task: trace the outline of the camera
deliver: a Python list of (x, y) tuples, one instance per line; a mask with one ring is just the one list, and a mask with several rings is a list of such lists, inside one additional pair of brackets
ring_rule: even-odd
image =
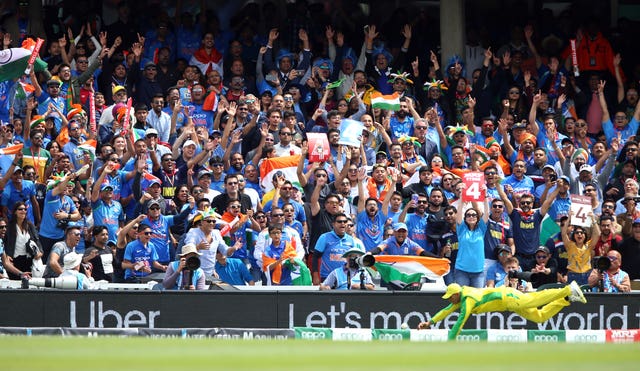
[[(78, 281), (76, 277), (68, 276), (63, 277), (49, 278), (32, 278), (28, 280), (28, 284), (38, 287), (54, 288), (61, 289), (77, 289)], [(27, 282), (23, 282), (23, 286)]]
[(600, 273), (602, 273), (606, 271), (610, 268), (611, 264), (611, 263), (610, 259), (606, 256), (597, 256), (599, 257), (594, 257), (594, 264), (593, 264), (599, 272)]
[(509, 271), (508, 275), (510, 279), (511, 278), (517, 278), (517, 279), (529, 282), (535, 287), (540, 283), (541, 283), (541, 280), (540, 273), (527, 272)]
[(185, 268), (188, 270), (192, 271), (196, 270), (200, 267), (201, 263), (200, 258), (196, 256), (192, 256), (188, 258), (187, 257), (185, 264)]
[(374, 265), (375, 263), (375, 257), (370, 254), (366, 254), (353, 259), (355, 264), (359, 267), (370, 267)]

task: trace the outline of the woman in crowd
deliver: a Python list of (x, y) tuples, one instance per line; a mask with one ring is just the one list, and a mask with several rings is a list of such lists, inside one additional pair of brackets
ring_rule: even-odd
[(21, 201), (16, 202), (12, 211), (12, 217), (7, 225), (7, 229), (4, 241), (5, 251), (3, 264), (8, 273), (10, 279), (14, 280), (31, 277), (32, 265), (34, 259), (39, 259), (43, 256), (37, 229), (34, 224), (29, 221), (27, 217), (27, 205)]

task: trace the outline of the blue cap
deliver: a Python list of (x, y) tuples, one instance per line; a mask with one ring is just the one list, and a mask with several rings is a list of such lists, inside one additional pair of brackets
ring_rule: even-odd
[(408, 231), (407, 225), (404, 223), (399, 222), (394, 225), (394, 231), (397, 231), (403, 229), (406, 231)]

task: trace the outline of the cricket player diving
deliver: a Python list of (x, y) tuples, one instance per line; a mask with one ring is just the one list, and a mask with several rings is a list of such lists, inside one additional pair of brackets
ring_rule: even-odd
[(449, 300), (450, 304), (432, 317), (430, 321), (420, 323), (417, 329), (428, 329), (431, 325), (444, 319), (454, 311), (459, 311), (459, 318), (449, 333), (448, 339), (454, 341), (471, 314), (501, 311), (511, 311), (516, 313), (528, 320), (539, 323), (546, 321), (572, 302), (579, 302), (586, 303), (586, 299), (577, 283), (574, 281), (562, 288), (550, 289), (529, 293), (523, 293), (513, 288), (503, 286), (495, 288), (477, 288), (459, 285), (455, 283), (450, 284), (442, 298)]

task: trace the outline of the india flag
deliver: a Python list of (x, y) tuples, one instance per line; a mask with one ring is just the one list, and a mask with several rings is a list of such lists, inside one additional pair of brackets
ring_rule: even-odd
[(397, 111), (400, 109), (399, 95), (396, 91), (393, 95), (383, 95), (379, 92), (375, 92), (371, 94), (371, 102), (373, 108), (378, 108), (386, 110)]
[(375, 255), (376, 262), (374, 266), (384, 280), (388, 282), (399, 280), (406, 283), (420, 282), (421, 277), (424, 276), (431, 280), (434, 280), (447, 274), (450, 268), (450, 261), (445, 258), (437, 258), (418, 256), (392, 255)]
[(274, 189), (273, 182), (273, 176), (280, 173), (296, 187), (300, 186), (297, 174), (297, 165), (301, 155), (293, 155), (295, 156), (277, 157), (263, 160), (260, 166), (260, 170), (261, 186), (265, 192), (265, 196), (263, 199), (263, 203), (268, 202), (267, 195)]
[[(5, 49), (0, 51), (0, 81), (6, 81), (21, 77), (25, 72), (34, 47), (35, 47), (35, 41), (28, 39), (23, 42), (22, 47)], [(37, 58), (34, 64), (34, 68), (36, 72), (41, 72), (47, 68), (47, 63), (38, 58)]]
[(14, 155), (22, 151), (23, 147), (23, 144), (16, 144), (18, 145), (9, 146), (2, 148), (0, 148), (0, 155)]
[(95, 153), (97, 145), (97, 141), (94, 139), (89, 139), (78, 146), (78, 149), (83, 152), (89, 154), (92, 163), (93, 161), (94, 163), (96, 157)]
[(32, 94), (35, 90), (34, 86), (25, 82), (21, 81), (18, 81), (18, 85), (16, 89), (16, 98), (21, 99), (25, 99)]

